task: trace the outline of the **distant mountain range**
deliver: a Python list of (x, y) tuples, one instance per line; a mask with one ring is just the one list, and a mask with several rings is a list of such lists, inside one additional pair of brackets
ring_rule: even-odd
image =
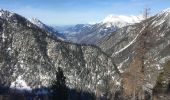
[(99, 40), (107, 35), (108, 35), (113, 32), (117, 30), (119, 28), (132, 24), (140, 22), (142, 20), (142, 16), (128, 16), (118, 15), (120, 16), (116, 15), (110, 15), (108, 16), (103, 20), (102, 21), (95, 24), (80, 24), (66, 28), (64, 29), (66, 30), (62, 30), (62, 33), (64, 33), (64, 37), (65, 35), (67, 41), (70, 41), (75, 43), (92, 44), (96, 44), (98, 40)]

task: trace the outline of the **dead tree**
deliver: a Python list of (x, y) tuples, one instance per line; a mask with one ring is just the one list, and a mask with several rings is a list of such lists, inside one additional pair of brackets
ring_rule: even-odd
[[(133, 58), (131, 63), (129, 65), (129, 70), (124, 73), (124, 82), (123, 80), (125, 87), (124, 85), (125, 93), (129, 96), (131, 96), (129, 97), (133, 100), (139, 99), (137, 100), (143, 100), (144, 98), (144, 92), (143, 87), (145, 75), (145, 66), (144, 62), (146, 58), (145, 56), (146, 52), (146, 43), (149, 33), (149, 23), (148, 25), (149, 11), (151, 9), (146, 8), (144, 11), (143, 16), (144, 16), (144, 20), (142, 22), (143, 27), (142, 28), (140, 32), (141, 33), (136, 33), (138, 34), (137, 41), (133, 49), (135, 52), (134, 58)], [(129, 84), (127, 87), (126, 84)], [(130, 82), (133, 81), (133, 83)], [(130, 80), (132, 81), (129, 81)], [(130, 92), (127, 92), (128, 91)]]

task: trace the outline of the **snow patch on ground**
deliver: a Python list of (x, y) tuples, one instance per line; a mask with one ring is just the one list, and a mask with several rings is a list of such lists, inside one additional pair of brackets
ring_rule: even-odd
[(22, 59), (20, 62), (20, 67), (23, 68), (24, 68), (24, 63)]
[(157, 69), (160, 70), (163, 68), (158, 64), (156, 64)]
[(4, 43), (6, 38), (7, 38), (3, 32), (2, 36), (2, 40)]
[(99, 80), (97, 83), (98, 85), (101, 84), (102, 84), (102, 80)]
[(9, 51), (13, 50), (9, 47), (6, 49)]
[(129, 59), (129, 57), (126, 59), (118, 65), (118, 70), (119, 68), (120, 73), (123, 73), (123, 69), (122, 71), (121, 69), (124, 63), (128, 61)]
[(165, 35), (165, 33), (163, 33), (159, 36), (162, 37), (166, 36)]
[(117, 81), (116, 81), (116, 85), (119, 85), (120, 87), (121, 83)]
[(15, 89), (22, 90), (26, 90), (31, 91), (32, 90), (27, 84), (25, 81), (25, 80), (22, 79), (22, 76), (17, 76), (19, 77), (15, 80), (17, 81), (12, 82), (10, 88)]
[(152, 84), (148, 83), (143, 87), (146, 91), (147, 90), (153, 89), (154, 86)]
[(114, 56), (119, 53), (125, 50), (126, 49), (135, 42), (139, 35), (138, 33), (137, 36), (127, 45), (118, 51), (112, 54), (112, 56)]
[(170, 56), (167, 56), (165, 57), (161, 59), (160, 59), (159, 63), (163, 64), (164, 63), (168, 60), (170, 59)]
[(161, 21), (157, 21), (153, 22), (153, 24), (155, 27), (160, 25), (164, 23), (166, 21), (164, 20), (159, 20)]

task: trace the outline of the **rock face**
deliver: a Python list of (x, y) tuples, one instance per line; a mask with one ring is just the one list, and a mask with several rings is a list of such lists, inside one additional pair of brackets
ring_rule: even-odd
[[(157, 79), (160, 73), (164, 67), (163, 65), (170, 59), (170, 19), (170, 10), (168, 9), (167, 9), (152, 17), (137, 24), (132, 25), (125, 27), (122, 28), (108, 36), (102, 39), (98, 44), (101, 48), (103, 50), (109, 55), (113, 57), (115, 62), (118, 66), (118, 68), (122, 74), (122, 79), (124, 83), (129, 83), (131, 79), (135, 79), (136, 83), (142, 85), (143, 90), (150, 91), (148, 92), (152, 93), (152, 90), (157, 82)], [(141, 47), (141, 41), (143, 41), (144, 45), (144, 49), (140, 49)], [(140, 56), (140, 54), (144, 56), (141, 61)], [(142, 61), (143, 60), (143, 68), (138, 66), (142, 65)], [(128, 90), (134, 93), (135, 90)], [(143, 54), (139, 53), (139, 51), (143, 52)], [(136, 82), (140, 80), (141, 83)], [(126, 85), (128, 84), (124, 84), (124, 85), (127, 89)], [(133, 73), (135, 75), (130, 75)], [(136, 93), (138, 89), (136, 89)], [(138, 71), (140, 70), (141, 72)]]
[(61, 67), (64, 71), (66, 78), (67, 84), (69, 87), (76, 88), (84, 90), (99, 91), (97, 92), (105, 93), (105, 88), (107, 84), (104, 85), (106, 77), (111, 76), (109, 78), (112, 82), (117, 84), (111, 85), (117, 87), (119, 84), (119, 74), (117, 73), (117, 69), (112, 59), (103, 52), (102, 52), (100, 48), (94, 46), (86, 45), (81, 45), (64, 42), (56, 38), (54, 34), (46, 32), (30, 22), (23, 17), (17, 14), (6, 11), (1, 10), (0, 13), (0, 84), (5, 84), (3, 85), (9, 86), (13, 84), (14, 82), (18, 81), (28, 88), (37, 88), (43, 86), (49, 86), (51, 81), (51, 80), (55, 79), (55, 74), (57, 67)]

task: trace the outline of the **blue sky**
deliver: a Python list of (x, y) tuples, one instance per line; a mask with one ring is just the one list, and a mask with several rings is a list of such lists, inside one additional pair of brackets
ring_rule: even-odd
[(142, 13), (143, 8), (147, 7), (151, 8), (151, 13), (154, 14), (160, 11), (169, 7), (170, 7), (170, 0), (0, 0), (0, 8), (18, 13), (28, 18), (30, 18), (34, 17), (39, 19), (43, 22), (47, 24), (56, 25), (69, 25), (81, 23), (97, 22), (101, 20), (107, 16), (108, 15), (112, 14), (119, 15), (119, 14), (124, 15), (138, 15)]

